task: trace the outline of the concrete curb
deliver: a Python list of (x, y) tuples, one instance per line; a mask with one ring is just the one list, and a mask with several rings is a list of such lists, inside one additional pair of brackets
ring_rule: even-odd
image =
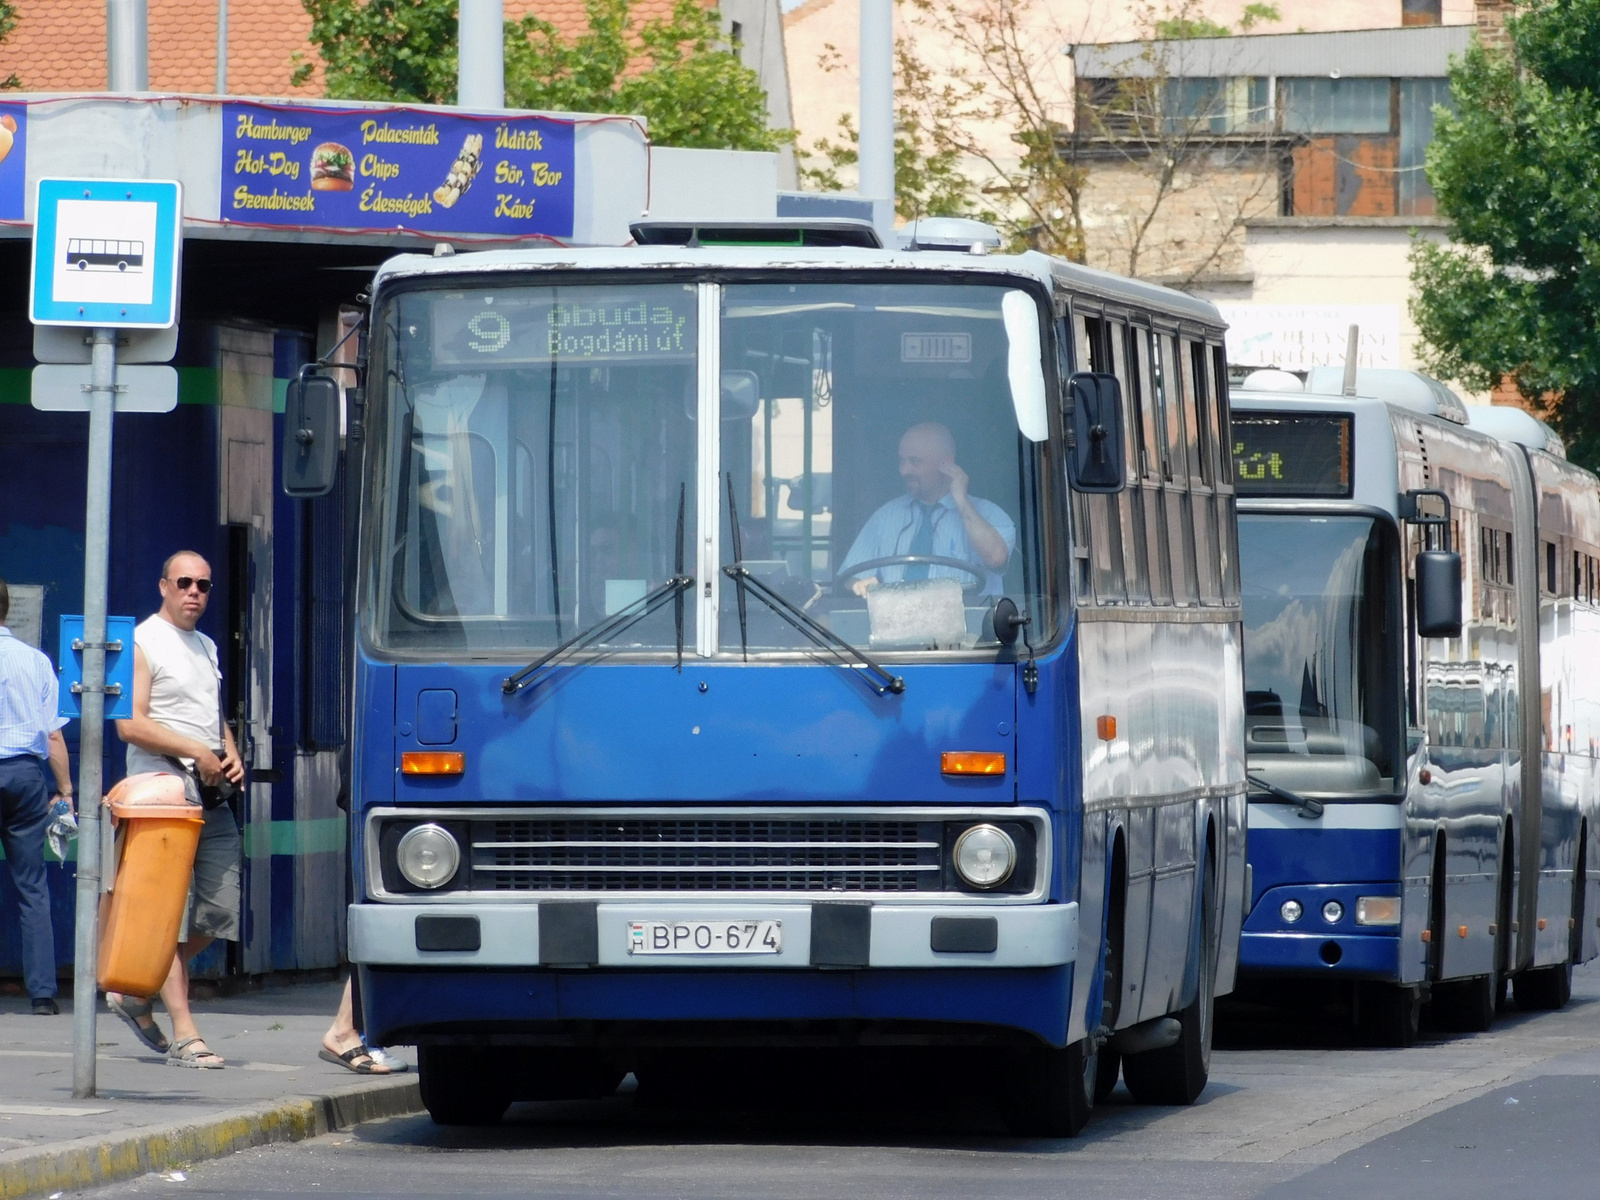
[(221, 1156), (251, 1147), (303, 1140), (379, 1118), (413, 1114), (422, 1111), (418, 1081), (412, 1073), (401, 1078), (377, 1080), (317, 1094), (291, 1095), (258, 1105), (226, 1111), (206, 1120), (135, 1129), (101, 1137), (90, 1137), (0, 1153), (0, 1198), (11, 1200), (97, 1186)]

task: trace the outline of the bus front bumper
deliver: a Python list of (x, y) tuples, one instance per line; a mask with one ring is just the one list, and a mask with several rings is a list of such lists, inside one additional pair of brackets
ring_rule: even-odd
[[(564, 901), (506, 904), (354, 904), (348, 909), (349, 960), (369, 967), (614, 968), (633, 970), (760, 970), (852, 968), (1054, 968), (1074, 962), (1078, 940), (1078, 905), (908, 904), (826, 901), (804, 902), (709, 903), (688, 898), (680, 901)], [(631, 930), (635, 922), (693, 923), (779, 922), (782, 949), (767, 954), (641, 954)]]

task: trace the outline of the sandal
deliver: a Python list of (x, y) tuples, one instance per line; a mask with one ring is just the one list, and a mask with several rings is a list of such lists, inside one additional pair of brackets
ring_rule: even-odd
[(225, 1064), (223, 1058), (205, 1047), (203, 1038), (199, 1036), (182, 1040), (170, 1046), (167, 1057), (168, 1065), (202, 1069), (222, 1069)]
[(321, 1060), (341, 1066), (355, 1073), (365, 1075), (385, 1075), (393, 1073), (387, 1068), (380, 1066), (365, 1045), (360, 1043), (341, 1054), (337, 1054), (325, 1048), (319, 1050), (318, 1056)]
[[(129, 1026), (144, 1045), (161, 1054), (168, 1054), (170, 1043), (153, 1018), (153, 1000), (147, 999), (141, 1003), (126, 996), (119, 996), (108, 992), (105, 997), (108, 1008)], [(149, 1024), (141, 1024), (141, 1019), (148, 1019)]]

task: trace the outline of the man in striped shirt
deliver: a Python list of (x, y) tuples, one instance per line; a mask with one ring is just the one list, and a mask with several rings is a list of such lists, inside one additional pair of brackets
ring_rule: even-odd
[(13, 636), (4, 623), (10, 610), (9, 587), (0, 578), (0, 840), (19, 895), (24, 976), (35, 1015), (58, 1014), (55, 954), (43, 852), (52, 794), (46, 779), (46, 764), (54, 776), (54, 795), (71, 801), (73, 795), (66, 744), (60, 731), (67, 719), (58, 716), (58, 681), (47, 656)]

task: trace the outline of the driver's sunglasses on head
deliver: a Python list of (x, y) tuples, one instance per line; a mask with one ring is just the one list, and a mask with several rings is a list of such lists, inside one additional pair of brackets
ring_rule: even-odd
[(180, 592), (187, 592), (193, 585), (203, 596), (211, 591), (213, 581), (208, 578), (196, 578), (188, 576), (181, 576), (171, 581)]

